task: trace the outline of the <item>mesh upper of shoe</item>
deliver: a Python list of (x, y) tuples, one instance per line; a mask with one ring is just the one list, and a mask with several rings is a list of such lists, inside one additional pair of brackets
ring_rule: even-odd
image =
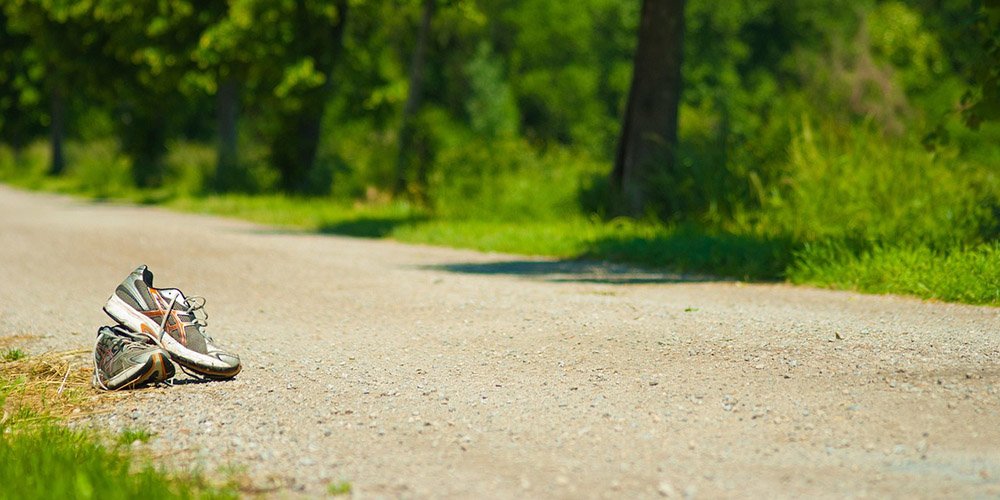
[[(177, 340), (182, 342), (187, 348), (200, 353), (208, 353), (208, 343), (213, 340), (204, 332), (203, 328), (206, 324), (206, 318), (197, 318), (195, 311), (199, 310), (203, 311), (204, 301), (197, 305), (191, 303), (179, 289), (153, 289), (162, 297), (175, 302), (174, 310), (172, 315), (168, 315), (165, 327), (168, 334)], [(169, 303), (164, 307), (169, 308)], [(179, 327), (177, 321), (181, 322)]]
[(145, 363), (148, 356), (161, 350), (154, 344), (141, 337), (137, 337), (120, 328), (103, 327), (99, 331), (94, 353), (96, 366), (102, 373), (104, 379), (110, 379), (125, 370), (133, 366)]

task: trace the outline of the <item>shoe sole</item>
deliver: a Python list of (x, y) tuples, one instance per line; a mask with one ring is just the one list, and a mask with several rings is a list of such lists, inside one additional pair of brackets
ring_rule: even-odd
[(174, 376), (175, 371), (173, 366), (165, 355), (160, 353), (153, 353), (143, 365), (138, 365), (103, 383), (110, 390), (116, 390), (126, 388), (133, 388), (148, 383), (156, 383), (164, 381)]
[(116, 295), (112, 295), (108, 300), (103, 309), (107, 314), (121, 324), (136, 332), (142, 333), (148, 336), (168, 353), (173, 361), (184, 367), (204, 376), (215, 379), (221, 379), (232, 378), (241, 371), (241, 365), (231, 366), (214, 357), (189, 349), (171, 336), (163, 335), (161, 339), (157, 333), (160, 327), (154, 320), (134, 309)]

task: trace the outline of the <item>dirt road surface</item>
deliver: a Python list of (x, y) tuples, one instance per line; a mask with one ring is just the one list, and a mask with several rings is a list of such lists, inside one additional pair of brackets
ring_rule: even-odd
[(115, 287), (137, 264), (148, 263), (159, 284), (208, 297), (209, 334), (243, 356), (245, 370), (231, 382), (195, 383), (182, 377), (175, 386), (135, 391), (116, 398), (113, 409), (88, 423), (107, 430), (145, 426), (158, 434), (146, 447), (173, 466), (242, 471), (260, 488), (277, 487), (276, 495), (325, 495), (330, 482), (349, 481), (357, 497), (611, 497), (1000, 497), (1000, 310), (771, 284), (707, 281), (590, 263), (573, 263), (284, 231), (231, 220), (27, 193), (0, 186), (0, 336), (35, 335), (24, 346), (31, 351), (91, 347), (97, 327), (110, 321), (100, 309)]

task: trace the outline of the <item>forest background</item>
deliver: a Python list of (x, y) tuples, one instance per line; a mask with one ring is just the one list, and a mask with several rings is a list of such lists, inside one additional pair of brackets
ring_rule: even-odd
[(227, 2), (88, 0), (0, 0), (0, 180), (18, 186), (170, 206), (325, 232), (507, 252), (639, 263), (684, 272), (753, 280), (776, 280), (972, 303), (1000, 305), (1000, 24), (998, 2), (966, 0), (850, 1), (842, 0), (674, 1), (684, 19), (677, 143), (656, 176), (644, 179), (652, 195), (640, 214), (623, 208), (612, 174), (634, 71), (642, 2), (614, 0), (231, 0)]

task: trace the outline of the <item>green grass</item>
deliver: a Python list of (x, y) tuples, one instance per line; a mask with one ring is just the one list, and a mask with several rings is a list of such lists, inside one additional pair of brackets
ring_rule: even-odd
[[(795, 283), (876, 293), (895, 293), (939, 300), (1000, 306), (1000, 252), (995, 244), (980, 244), (941, 253), (919, 245), (878, 246), (860, 251), (833, 238), (809, 245), (798, 243), (793, 238), (761, 235), (749, 230), (712, 231), (692, 226), (680, 226), (645, 220), (587, 218), (573, 214), (564, 218), (529, 221), (512, 221), (435, 217), (429, 211), (402, 203), (376, 205), (348, 204), (325, 198), (290, 197), (281, 195), (211, 195), (199, 197), (168, 198), (162, 201), (165, 206), (183, 211), (232, 217), (292, 229), (371, 238), (391, 238), (403, 242), (473, 249), (481, 251), (547, 256), (557, 258), (602, 260), (748, 280), (788, 280)], [(116, 198), (139, 203), (150, 202), (150, 194), (132, 190)]]
[(117, 439), (118, 443), (125, 445), (130, 445), (135, 442), (138, 441), (142, 443), (147, 443), (155, 434), (147, 429), (141, 428), (124, 428), (119, 434)]
[(953, 302), (1000, 305), (1000, 242), (965, 248), (957, 248), (946, 251), (936, 251), (927, 247), (905, 247), (877, 246), (869, 250), (857, 253), (836, 245), (809, 245), (798, 253), (789, 274), (790, 280), (795, 283), (811, 284), (835, 288), (849, 288), (869, 292), (913, 295), (925, 298)]
[(352, 486), (350, 482), (346, 481), (337, 481), (339, 482), (330, 483), (327, 488), (328, 493), (333, 496), (346, 495), (352, 493)]
[(774, 280), (783, 278), (783, 271), (792, 258), (792, 243), (778, 238), (719, 232), (708, 232), (687, 226), (670, 226), (659, 222), (624, 219), (605, 220), (572, 215), (559, 219), (520, 221), (433, 217), (429, 212), (403, 204), (375, 206), (351, 206), (330, 200), (279, 196), (224, 195), (170, 200), (166, 205), (180, 210), (235, 217), (265, 224), (289, 227), (331, 234), (394, 239), (403, 242), (465, 248), (483, 251), (547, 256), (568, 259), (580, 258), (625, 262), (686, 272), (705, 273), (755, 280)]
[(820, 243), (803, 244), (790, 237), (762, 235), (750, 230), (712, 231), (690, 226), (668, 225), (660, 222), (623, 219), (607, 220), (571, 215), (561, 219), (526, 221), (509, 221), (435, 218), (425, 211), (400, 204), (383, 206), (350, 206), (327, 200), (243, 195), (176, 199), (166, 205), (182, 210), (241, 218), (261, 223), (335, 234), (396, 239), (403, 242), (467, 248), (482, 251), (549, 256), (566, 259), (589, 259), (631, 263), (650, 267), (752, 280), (780, 280), (873, 293), (907, 294), (930, 299), (978, 304), (1000, 305), (1000, 251), (997, 243), (980, 243), (938, 252), (918, 243), (881, 244), (866, 250), (837, 238), (819, 239)]
[(82, 409), (84, 414), (96, 402), (88, 386), (89, 372), (84, 368), (74, 369), (69, 360), (78, 353), (49, 353), (41, 356), (29, 356), (0, 364), (0, 494), (0, 500), (41, 498), (118, 499), (141, 498), (163, 499), (186, 498), (237, 498), (239, 490), (234, 487), (216, 487), (197, 475), (175, 475), (156, 467), (151, 459), (131, 450), (128, 444), (137, 439), (141, 441), (152, 435), (147, 431), (130, 429), (115, 438), (92, 430), (70, 429), (65, 424), (65, 416)]
[(58, 423), (50, 422), (23, 427), (5, 428), (0, 442), (0, 499), (37, 498), (98, 498), (103, 499), (158, 498), (237, 498), (235, 491), (213, 489), (200, 478), (171, 476), (131, 453), (126, 447), (106, 445), (91, 432), (68, 429)]
[(22, 359), (27, 355), (19, 349), (15, 348), (0, 350), (0, 361), (6, 362), (15, 361)]
[[(76, 147), (77, 163), (58, 179), (44, 175), (45, 149), (32, 145), (18, 161), (0, 161), (0, 180), (30, 189), (68, 193), (97, 199), (161, 205), (178, 210), (238, 218), (282, 228), (496, 252), (628, 263), (678, 272), (759, 281), (780, 280), (862, 292), (906, 294), (936, 300), (1000, 306), (1000, 251), (996, 251), (1000, 234), (1000, 176), (995, 166), (1000, 159), (1000, 148), (981, 138), (966, 147), (962, 141), (930, 153), (912, 135), (890, 140), (867, 125), (818, 124), (804, 118), (792, 128), (786, 159), (774, 165), (742, 165), (747, 173), (707, 170), (687, 184), (692, 193), (703, 189), (702, 208), (674, 221), (600, 218), (607, 165), (559, 150), (538, 154), (521, 143), (477, 144), (445, 155), (429, 181), (430, 207), (390, 200), (374, 188), (357, 202), (358, 194), (323, 197), (298, 197), (275, 194), (204, 194), (203, 179), (210, 154), (173, 155), (200, 161), (174, 159), (173, 175), (181, 180), (151, 191), (132, 187), (119, 155), (102, 141)], [(714, 177), (739, 184), (744, 173), (752, 183), (752, 195), (736, 193), (728, 200), (701, 185)], [(755, 175), (758, 168), (773, 169), (766, 184)], [(337, 182), (349, 184), (359, 179), (347, 178)], [(1000, 127), (990, 133), (1000, 138)]]

